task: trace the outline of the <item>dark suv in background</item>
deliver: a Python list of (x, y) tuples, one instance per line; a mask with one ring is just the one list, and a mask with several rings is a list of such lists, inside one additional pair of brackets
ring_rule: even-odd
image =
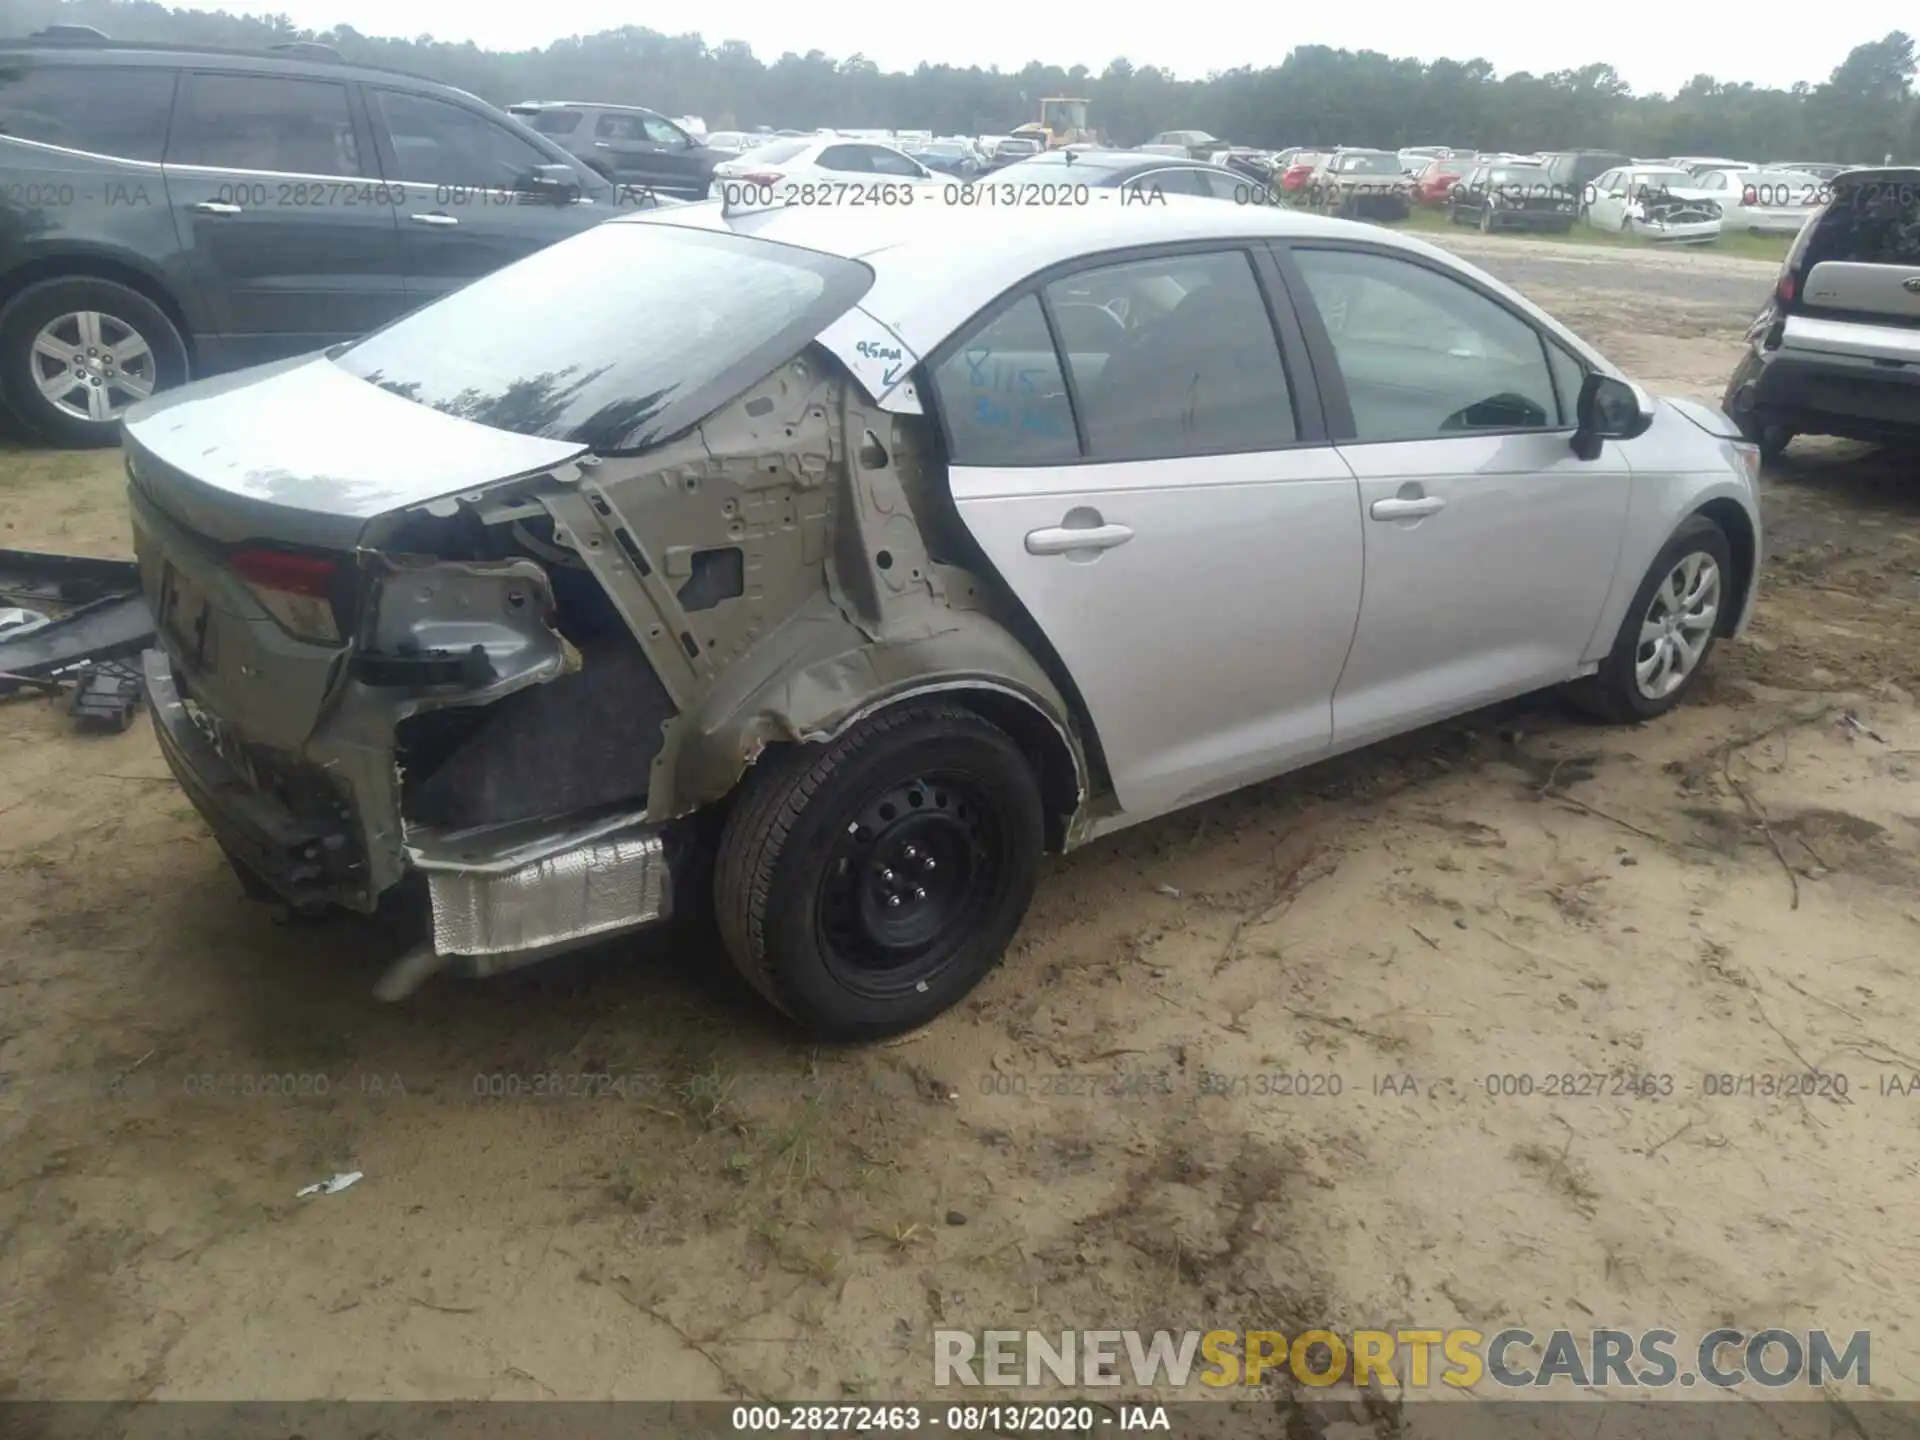
[(115, 444), (121, 414), (144, 396), (194, 377), (325, 347), (362, 334), (477, 277), (649, 198), (620, 193), (554, 143), (465, 92), (397, 72), (344, 63), (327, 47), (295, 44), (260, 53), (54, 37), (0, 43), (0, 402), (31, 430), (60, 445)]
[(562, 145), (576, 158), (607, 180), (667, 193), (680, 198), (703, 199), (707, 195), (715, 164), (738, 158), (738, 152), (710, 148), (674, 122), (644, 107), (569, 101), (528, 101), (511, 105), (508, 112), (534, 130)]

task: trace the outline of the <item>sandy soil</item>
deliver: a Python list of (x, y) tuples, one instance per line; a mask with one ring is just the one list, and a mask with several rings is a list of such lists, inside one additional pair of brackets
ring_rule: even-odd
[[(439, 984), (399, 1009), (368, 998), (390, 940), (350, 925), (285, 929), (247, 902), (141, 728), (83, 740), (47, 701), (0, 704), (0, 1375), (18, 1397), (885, 1397), (929, 1394), (933, 1327), (1627, 1326), (1872, 1329), (1877, 1388), (1920, 1397), (1920, 1369), (1902, 1348), (1920, 1323), (1920, 1247), (1911, 1244), (1920, 1101), (1882, 1091), (1920, 1071), (1920, 944), (1920, 634), (1914, 465), (1841, 445), (1801, 445), (1767, 477), (1774, 558), (1752, 638), (1721, 650), (1695, 702), (1636, 732), (1582, 726), (1543, 703), (1477, 716), (1166, 819), (1054, 863), (1010, 959), (962, 1010), (905, 1043), (856, 1051), (813, 1049), (744, 1000), (701, 946), (629, 948), (487, 984)], [(1737, 350), (1738, 322), (1637, 285), (1634, 260), (1581, 254), (1579, 276), (1533, 291), (1655, 387), (1714, 398)], [(0, 452), (5, 544), (113, 554), (125, 546), (114, 457)], [(1492, 1096), (1487, 1076), (1671, 1076), (1666, 1095)], [(1705, 1077), (1813, 1070), (1847, 1076), (1846, 1099), (1707, 1095)], [(624, 1094), (552, 1099), (479, 1093), (587, 1072), (625, 1077)], [(254, 1076), (309, 1077), (305, 1096), (199, 1093)], [(346, 1168), (367, 1177), (344, 1194), (297, 1202), (297, 1188)], [(1316, 1076), (1311, 1097), (1257, 1093), (1278, 1074)]]

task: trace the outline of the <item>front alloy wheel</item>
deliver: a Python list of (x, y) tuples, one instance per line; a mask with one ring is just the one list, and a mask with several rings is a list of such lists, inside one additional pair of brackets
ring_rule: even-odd
[(1650, 701), (1661, 701), (1680, 688), (1694, 671), (1709, 645), (1717, 622), (1721, 592), (1721, 572), (1713, 557), (1700, 549), (1687, 554), (1662, 580), (1642, 618), (1640, 642), (1635, 656), (1635, 679), (1641, 694)]
[(1612, 647), (1594, 674), (1565, 687), (1568, 700), (1589, 714), (1615, 723), (1633, 723), (1658, 716), (1675, 706), (1698, 679), (1724, 620), (1723, 608), (1737, 579), (1732, 572), (1731, 548), (1724, 530), (1705, 515), (1695, 515), (1684, 521), (1655, 558), (1625, 614)]

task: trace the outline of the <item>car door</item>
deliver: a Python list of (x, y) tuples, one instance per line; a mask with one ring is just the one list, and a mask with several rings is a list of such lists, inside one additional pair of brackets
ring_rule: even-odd
[(615, 208), (596, 200), (582, 173), (579, 188), (556, 195), (530, 192), (526, 183), (540, 168), (558, 163), (554, 157), (490, 116), (444, 98), (395, 88), (367, 86), (367, 105), (383, 170), (396, 200), (401, 261), (409, 304), (426, 303), (500, 267), (610, 217)]
[[(963, 524), (1038, 625), (1088, 708), (1125, 817), (1143, 819), (1306, 761), (1325, 751), (1331, 736), (1331, 700), (1361, 600), (1362, 540), (1354, 476), (1330, 444), (1290, 310), (1270, 313), (1271, 257), (1222, 244), (1174, 247), (1091, 266), (1015, 292), (928, 358), (929, 382), (948, 444), (950, 489)], [(1275, 341), (1276, 317), (1291, 366)]]
[(1596, 460), (1582, 461), (1570, 447), (1582, 362), (1506, 302), (1441, 263), (1360, 245), (1287, 246), (1333, 436), (1358, 480), (1364, 520), (1365, 590), (1353, 645), (1333, 701), (1334, 744), (1354, 745), (1575, 676), (1594, 634), (1621, 550), (1632, 476), (1618, 446), (1605, 446)]
[(221, 367), (263, 361), (318, 348), (378, 327), (407, 309), (396, 217), (386, 188), (380, 184), (359, 99), (347, 82), (197, 68), (183, 75), (163, 169), (165, 190), (181, 244), (209, 313), (210, 332), (197, 338), (208, 360)]
[(1596, 228), (1608, 230), (1622, 229), (1628, 197), (1626, 185), (1627, 171), (1615, 169), (1604, 173), (1593, 182), (1593, 193), (1587, 204), (1587, 216), (1589, 224)]
[(710, 177), (711, 159), (686, 133), (662, 117), (643, 111), (609, 111), (600, 112), (595, 122), (592, 144), (594, 154), (607, 160), (619, 182), (682, 194), (703, 192)]

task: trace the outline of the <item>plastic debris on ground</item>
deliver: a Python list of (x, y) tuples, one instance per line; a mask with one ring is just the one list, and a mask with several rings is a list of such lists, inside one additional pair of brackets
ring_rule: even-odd
[(303, 1198), (311, 1196), (336, 1194), (352, 1186), (363, 1178), (363, 1172), (354, 1171), (335, 1174), (328, 1179), (307, 1186), (296, 1192), (296, 1198)]

